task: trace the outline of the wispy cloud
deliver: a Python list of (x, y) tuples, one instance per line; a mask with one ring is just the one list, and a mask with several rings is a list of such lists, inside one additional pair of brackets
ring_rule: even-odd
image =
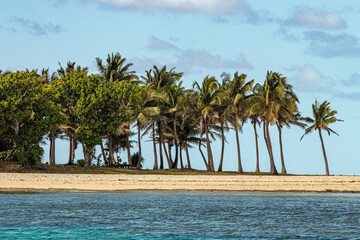
[[(290, 78), (293, 84), (296, 91), (317, 94), (321, 93), (326, 94), (332, 97), (346, 99), (356, 101), (360, 101), (360, 92), (356, 91), (356, 86), (360, 86), (360, 74), (356, 73), (351, 75), (347, 81), (342, 81), (340, 86), (336, 83), (334, 79), (322, 73), (312, 64), (309, 63), (302, 66), (300, 65), (294, 65), (286, 69), (290, 74)], [(346, 91), (342, 86), (351, 87), (351, 91)]]
[[(178, 69), (185, 72), (191, 72), (198, 68), (215, 69), (253, 69), (253, 66), (248, 61), (243, 53), (239, 53), (232, 59), (228, 58), (224, 58), (219, 55), (215, 55), (206, 50), (202, 49), (182, 49), (171, 43), (152, 36), (148, 45), (149, 48), (156, 51), (163, 50), (172, 50), (174, 54), (174, 60), (170, 64), (177, 66), (177, 70)], [(162, 59), (155, 59), (158, 61), (166, 62), (166, 60)]]
[(342, 29), (346, 27), (346, 23), (339, 14), (335, 12), (331, 12), (317, 11), (313, 9), (309, 8), (297, 8), (294, 14), (283, 22), (283, 26), (296, 26), (314, 29), (318, 29), (335, 30)]
[(326, 58), (341, 57), (360, 57), (360, 49), (359, 42), (358, 38), (348, 34), (343, 33), (341, 34), (331, 34), (320, 31), (308, 31), (304, 33), (304, 39), (308, 40), (309, 42), (308, 48), (305, 51), (309, 54)]
[(138, 10), (163, 11), (181, 13), (201, 14), (212, 15), (232, 15), (237, 13), (241, 11), (245, 11), (244, 5), (241, 1), (237, 0), (229, 0), (225, 1), (221, 0), (92, 0), (100, 3), (101, 4), (106, 4), (120, 9), (129, 10)]
[(11, 32), (16, 32), (16, 29), (12, 27), (7, 27), (0, 24), (0, 30), (3, 30)]
[[(242, 0), (171, 0), (83, 0), (90, 2), (95, 2), (102, 5), (121, 10), (134, 11), (152, 11), (167, 12), (179, 14), (194, 14), (198, 15), (221, 16), (234, 16), (239, 15), (244, 16), (247, 23), (257, 24), (263, 21), (264, 16), (257, 11), (253, 10), (251, 6)], [(223, 23), (228, 21), (223, 18), (215, 18), (217, 17), (211, 19)]]
[(278, 35), (282, 37), (284, 39), (290, 41), (298, 41), (302, 39), (302, 36), (300, 35), (295, 34), (284, 28), (281, 28), (275, 32), (274, 33), (275, 36)]
[(149, 48), (155, 50), (181, 50), (176, 46), (166, 41), (160, 39), (153, 36), (152, 36), (148, 45)]
[(24, 28), (29, 32), (32, 34), (37, 35), (47, 35), (53, 33), (58, 33), (62, 31), (62, 29), (60, 25), (51, 23), (42, 23), (23, 18), (15, 17), (8, 21), (15, 25), (20, 26)]
[(292, 76), (291, 77), (290, 79), (292, 79), (294, 87), (298, 90), (304, 92), (323, 92), (327, 90), (327, 88), (322, 83), (322, 82), (326, 77), (321, 73), (318, 70), (315, 66), (309, 63), (302, 66), (300, 65), (294, 65), (288, 68), (285, 69), (290, 72)]
[(352, 88), (355, 87), (359, 87), (360, 85), (360, 73), (352, 73), (349, 77), (349, 78), (342, 80), (341, 83), (346, 87)]

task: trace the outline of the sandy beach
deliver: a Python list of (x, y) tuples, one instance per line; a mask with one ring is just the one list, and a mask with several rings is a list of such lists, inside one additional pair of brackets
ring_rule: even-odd
[(304, 192), (360, 192), (360, 176), (267, 176), (215, 175), (141, 175), (119, 174), (54, 174), (32, 173), (0, 173), (0, 190), (5, 191), (40, 190), (73, 190), (96, 191), (113, 191), (136, 190), (196, 191), (265, 191)]

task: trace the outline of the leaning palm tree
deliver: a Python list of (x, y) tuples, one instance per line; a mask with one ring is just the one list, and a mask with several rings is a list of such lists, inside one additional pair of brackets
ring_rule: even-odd
[(336, 110), (331, 110), (329, 101), (324, 101), (324, 102), (320, 104), (316, 99), (315, 102), (312, 106), (313, 114), (313, 118), (307, 118), (307, 121), (313, 124), (307, 128), (306, 127), (305, 134), (301, 137), (300, 142), (304, 136), (310, 133), (314, 130), (318, 130), (321, 142), (323, 153), (325, 164), (326, 173), (327, 177), (329, 175), (329, 171), (327, 158), (323, 140), (322, 135), (322, 130), (326, 131), (329, 135), (332, 133), (338, 135), (335, 131), (328, 127), (329, 124), (333, 123), (344, 120), (338, 119), (334, 116), (338, 113), (337, 112)]

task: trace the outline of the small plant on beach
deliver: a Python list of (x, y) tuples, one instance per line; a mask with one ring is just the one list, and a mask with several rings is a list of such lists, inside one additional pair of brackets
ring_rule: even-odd
[(84, 159), (81, 159), (77, 160), (77, 165), (81, 166), (82, 168), (85, 164), (85, 160)]
[(315, 102), (312, 106), (313, 112), (313, 117), (315, 118), (307, 118), (307, 121), (313, 124), (307, 128), (306, 127), (305, 134), (301, 137), (300, 142), (304, 136), (310, 133), (314, 130), (318, 130), (319, 135), (321, 142), (323, 153), (325, 163), (326, 173), (327, 177), (329, 175), (329, 171), (327, 158), (323, 140), (322, 135), (322, 130), (325, 130), (328, 134), (329, 135), (332, 133), (338, 135), (335, 131), (328, 127), (329, 124), (334, 123), (338, 121), (344, 121), (339, 119), (338, 119), (334, 116), (338, 113), (337, 112), (336, 110), (331, 110), (329, 101), (324, 101), (324, 102), (320, 104), (316, 99)]

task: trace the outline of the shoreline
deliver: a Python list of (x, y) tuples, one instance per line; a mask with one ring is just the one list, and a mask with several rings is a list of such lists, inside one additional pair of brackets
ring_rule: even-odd
[(0, 173), (0, 192), (29, 192), (52, 191), (88, 191), (95, 192), (108, 191), (112, 192), (123, 191), (195, 191), (218, 192), (275, 192), (334, 193), (360, 193), (360, 176), (296, 176), (243, 175), (163, 175), (113, 174), (56, 174), (34, 173)]

